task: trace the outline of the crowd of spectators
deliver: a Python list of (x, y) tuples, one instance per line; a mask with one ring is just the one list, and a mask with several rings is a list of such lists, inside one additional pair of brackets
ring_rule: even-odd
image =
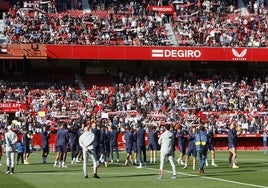
[[(165, 29), (162, 23), (162, 18), (159, 16), (149, 15), (145, 15), (143, 6), (136, 2), (130, 2), (125, 5), (114, 2), (104, 11), (94, 9), (89, 11), (77, 10), (67, 10), (63, 12), (57, 12), (55, 8), (46, 7), (50, 4), (47, 0), (46, 4), (42, 3), (42, 4), (36, 2), (17, 7), (8, 13), (5, 17), (5, 33), (9, 38), (11, 43), (34, 43), (32, 42), (47, 44), (70, 44), (103, 45), (166, 45), (167, 37)], [(128, 10), (131, 8), (125, 8), (131, 5), (133, 10)], [(48, 10), (52, 12), (47, 13)]]
[[(26, 103), (27, 106), (26, 111), (20, 111), (16, 112), (13, 122), (19, 130), (27, 125), (33, 132), (40, 132), (44, 125), (48, 125), (57, 128), (58, 122), (63, 121), (67, 122), (70, 127), (74, 125), (80, 125), (89, 119), (92, 119), (109, 126), (116, 126), (123, 129), (126, 125), (135, 126), (138, 121), (142, 121), (147, 128), (150, 125), (160, 126), (164, 123), (170, 122), (175, 126), (180, 126), (186, 129), (190, 126), (202, 122), (207, 122), (215, 128), (216, 133), (221, 134), (225, 134), (227, 130), (229, 123), (234, 120), (241, 126), (244, 134), (252, 133), (250, 134), (261, 133), (267, 125), (268, 85), (268, 76), (265, 74), (251, 72), (250, 75), (241, 75), (230, 72), (226, 73), (202, 74), (195, 72), (176, 73), (159, 71), (151, 71), (140, 73), (133, 73), (126, 71), (118, 72), (119, 77), (119, 81), (111, 88), (94, 86), (86, 90), (77, 90), (69, 86), (62, 86), (61, 88), (35, 89), (30, 89), (26, 87), (13, 89), (8, 87), (3, 84), (0, 97), (1, 102), (13, 101)], [(4, 124), (9, 123), (3, 118), (2, 123)]]
[[(72, 1), (59, 0), (41, 1), (30, 1), (13, 1), (14, 6), (4, 18), (5, 22), (5, 27), (4, 31), (7, 37), (9, 43), (26, 43), (59, 44), (103, 45), (123, 45), (148, 46), (171, 45), (170, 32), (174, 33), (179, 46), (197, 46), (224, 47), (228, 46), (237, 47), (267, 47), (267, 33), (268, 29), (267, 16), (267, 1), (263, 0), (252, 0), (248, 1), (244, 0), (235, 1), (211, 0), (188, 0), (166, 1), (134, 1), (130, 0), (124, 1), (107, 1), (103, 3), (96, 1), (90, 1), (87, 11), (82, 7), (83, 1), (76, 0)], [(147, 9), (148, 5), (161, 5), (174, 6), (174, 14), (172, 15), (161, 12), (155, 12)], [(173, 29), (173, 31), (168, 31), (164, 23), (170, 23)]]
[[(71, 125), (84, 122), (89, 117), (111, 124), (121, 127), (134, 124), (141, 120), (147, 125), (155, 124), (160, 126), (162, 122), (169, 122), (185, 128), (200, 121), (207, 121), (214, 126), (217, 133), (226, 133), (226, 129), (230, 120), (236, 120), (243, 130), (243, 133), (259, 133), (267, 123), (267, 107), (268, 103), (267, 92), (268, 77), (264, 74), (242, 76), (232, 73), (219, 73), (208, 76), (190, 72), (175, 76), (172, 72), (148, 72), (140, 74), (123, 71), (118, 73), (120, 82), (115, 82), (114, 87), (93, 87), (88, 90), (77, 90), (71, 86), (52, 87), (47, 89), (12, 88), (3, 84), (0, 95), (1, 102), (12, 101), (27, 103), (27, 111), (15, 113), (16, 126), (20, 129), (26, 124), (39, 133), (44, 124), (50, 124), (54, 126), (59, 120), (66, 121)], [(82, 1), (33, 1), (12, 1), (13, 8), (4, 16), (5, 26), (4, 31), (11, 43), (75, 44), (98, 45), (171, 45), (164, 23), (170, 23), (173, 27), (180, 46), (216, 46), (220, 47), (231, 46), (263, 47), (267, 46), (267, 1), (260, 0), (242, 1), (199, 0), (179, 1), (123, 1), (107, 2), (104, 7), (93, 0), (88, 11), (83, 10)], [(146, 9), (147, 5), (173, 5), (175, 11), (173, 15), (166, 15)], [(237, 2), (244, 3), (244, 9), (239, 7)], [(7, 116), (1, 122), (6, 124)]]
[[(232, 4), (228, 4), (228, 1), (206, 0), (198, 6), (192, 2), (182, 6), (177, 6), (179, 11), (175, 18), (176, 22), (174, 24), (176, 33), (178, 37), (179, 44), (183, 46), (200, 46), (223, 47), (231, 46), (232, 47), (267, 47), (267, 5), (262, 1), (249, 1), (244, 8), (237, 9), (238, 5)], [(237, 3), (238, 1), (232, 1)]]

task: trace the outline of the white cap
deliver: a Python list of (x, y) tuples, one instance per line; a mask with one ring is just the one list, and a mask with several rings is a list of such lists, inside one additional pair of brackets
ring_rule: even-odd
[(11, 124), (10, 126), (9, 124), (7, 127), (8, 130), (11, 130), (12, 128)]

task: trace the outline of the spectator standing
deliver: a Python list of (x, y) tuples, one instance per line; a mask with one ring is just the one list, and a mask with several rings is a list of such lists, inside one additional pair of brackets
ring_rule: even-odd
[(166, 124), (164, 134), (163, 132), (159, 138), (158, 143), (160, 146), (161, 147), (160, 152), (160, 170), (158, 179), (162, 179), (163, 177), (163, 170), (166, 156), (171, 165), (173, 174), (171, 177), (171, 179), (176, 179), (176, 168), (174, 162), (174, 135), (170, 130), (170, 124)]
[(87, 178), (88, 178), (88, 156), (90, 156), (93, 163), (93, 168), (94, 178), (100, 178), (97, 173), (97, 169), (99, 165), (98, 164), (95, 152), (93, 148), (93, 144), (95, 137), (94, 133), (91, 132), (91, 125), (89, 125), (84, 128), (84, 132), (79, 138), (79, 144), (82, 148), (83, 154), (83, 169), (84, 177)]
[(42, 163), (45, 164), (47, 163), (47, 157), (49, 153), (49, 145), (50, 133), (49, 128), (48, 126), (44, 126), (44, 129), (41, 134), (42, 140)]
[(229, 163), (232, 167), (233, 168), (238, 168), (240, 167), (236, 165), (237, 152), (236, 148), (237, 144), (237, 138), (240, 133), (241, 135), (241, 132), (237, 132), (236, 127), (236, 122), (234, 121), (232, 121), (229, 126), (228, 135), (228, 140), (229, 156)]
[(142, 168), (142, 163), (143, 163), (145, 168), (147, 167), (146, 160), (146, 149), (145, 136), (146, 132), (142, 124), (143, 123), (139, 121), (138, 123), (138, 127), (136, 133), (137, 148), (139, 160), (139, 164), (138, 168)]
[(68, 135), (68, 131), (66, 130), (67, 126), (67, 124), (66, 123), (61, 123), (60, 126), (59, 130), (57, 131), (56, 140), (56, 156), (54, 164), (54, 166), (55, 168), (58, 164), (58, 167), (66, 168), (67, 167), (66, 164), (67, 151), (68, 139), (69, 139)]
[(195, 135), (195, 143), (197, 154), (199, 161), (199, 168), (198, 172), (201, 174), (205, 173), (204, 172), (204, 169), (205, 163), (207, 156), (207, 135), (205, 131), (205, 129), (203, 125), (200, 125)]
[(157, 153), (158, 143), (158, 135), (156, 131), (156, 126), (152, 126), (149, 128), (148, 143), (149, 141), (148, 145), (148, 149), (150, 152), (150, 162), (151, 164), (156, 162)]
[(12, 125), (8, 125), (7, 130), (7, 132), (5, 134), (6, 152), (6, 161), (7, 169), (6, 173), (9, 174), (14, 174), (15, 162), (16, 145), (17, 141), (17, 135), (12, 129)]
[(24, 153), (24, 146), (20, 139), (18, 139), (18, 141), (16, 145), (17, 159), (17, 163), (16, 164), (18, 165), (20, 160), (21, 160), (21, 164), (24, 164), (24, 155), (23, 157)]

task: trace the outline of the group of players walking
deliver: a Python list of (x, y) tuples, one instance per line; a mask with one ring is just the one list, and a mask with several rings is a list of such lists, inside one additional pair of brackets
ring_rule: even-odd
[[(176, 168), (174, 162), (176, 147), (176, 139), (178, 143), (179, 156), (177, 160), (178, 164), (184, 165), (182, 169), (187, 169), (191, 155), (193, 159), (193, 169), (195, 169), (197, 158), (199, 158), (199, 167), (198, 171), (200, 174), (204, 173), (204, 166), (208, 166), (207, 157), (207, 152), (211, 151), (211, 165), (216, 167), (215, 158), (215, 151), (213, 145), (213, 127), (206, 123), (190, 126), (186, 131), (181, 127), (176, 128), (170, 124), (165, 124), (162, 126), (148, 126), (148, 146), (146, 142), (146, 130), (142, 122), (138, 122), (136, 126), (128, 126), (124, 128), (124, 133), (123, 140), (125, 144), (125, 149), (127, 154), (124, 160), (124, 165), (134, 164), (138, 168), (142, 168), (147, 166), (146, 154), (148, 149), (150, 157), (150, 163), (156, 163), (157, 159), (157, 150), (160, 150), (160, 180), (163, 176), (163, 170), (166, 157), (171, 164), (173, 172), (172, 178), (176, 178)], [(89, 121), (80, 126), (74, 124), (68, 128), (66, 123), (62, 123), (57, 131), (56, 142), (56, 155), (54, 167), (67, 167), (66, 162), (68, 147), (69, 145), (71, 152), (71, 164), (80, 162), (81, 158), (83, 161), (83, 171), (85, 178), (88, 178), (88, 157), (91, 157), (93, 165), (94, 178), (98, 178), (97, 169), (102, 162), (107, 167), (109, 163), (113, 163), (115, 158), (119, 163), (118, 139), (118, 135), (120, 131), (116, 126), (107, 126), (104, 124), (93, 121)], [(14, 174), (16, 146), (18, 139), (16, 133), (12, 132), (12, 127), (8, 125), (7, 132), (5, 133), (7, 173)], [(228, 137), (228, 143), (230, 155), (229, 162), (233, 168), (239, 168), (236, 164), (236, 139), (239, 134), (236, 128), (235, 123), (231, 123), (229, 128)], [(45, 163), (49, 152), (49, 148), (50, 130), (46, 126), (42, 133), (42, 162)], [(186, 155), (185, 160), (182, 159)], [(114, 157), (114, 152), (116, 156)]]
[[(54, 167), (66, 167), (66, 159), (68, 147), (68, 144), (70, 144), (71, 156), (71, 163), (73, 164), (79, 162), (82, 158), (84, 162), (83, 168), (85, 177), (88, 178), (87, 165), (87, 157), (90, 156), (92, 160), (94, 169), (94, 178), (100, 178), (97, 174), (97, 167), (103, 162), (107, 168), (108, 162), (113, 163), (114, 161), (119, 162), (118, 136), (120, 132), (116, 126), (105, 126), (101, 124), (97, 124), (94, 120), (93, 122), (88, 121), (86, 124), (82, 124), (81, 128), (75, 125), (68, 129), (66, 124), (61, 124), (60, 128), (57, 130), (56, 145), (56, 158), (54, 163)], [(133, 164), (139, 163), (139, 168), (146, 167), (146, 144), (145, 139), (146, 135), (146, 131), (140, 122), (133, 133), (135, 127), (126, 127), (125, 130), (124, 139), (126, 147), (127, 155), (125, 162), (125, 165), (128, 165), (130, 161)], [(45, 156), (43, 153), (43, 157), (47, 156), (48, 150), (47, 146), (43, 145), (44, 150)], [(132, 158), (132, 153), (136, 153), (135, 157)], [(43, 131), (42, 135), (45, 133)], [(139, 159), (136, 157), (139, 156)]]

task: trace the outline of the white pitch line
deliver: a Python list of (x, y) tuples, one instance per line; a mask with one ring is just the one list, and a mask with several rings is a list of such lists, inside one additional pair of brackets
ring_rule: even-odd
[(202, 176), (202, 178), (214, 180), (225, 182), (235, 184), (247, 186), (252, 187), (263, 188), (267, 188), (267, 186), (263, 186), (254, 184), (250, 184), (236, 181), (228, 180), (217, 178)]
[[(179, 174), (192, 177), (197, 177), (212, 180), (224, 182), (234, 184), (246, 186), (250, 187), (263, 188), (268, 188), (267, 186), (258, 185), (254, 184), (245, 183), (231, 180), (228, 180), (217, 178), (205, 176), (203, 176), (191, 174), (181, 172), (177, 172), (177, 174)], [(55, 174), (62, 175), (72, 174), (76, 174), (78, 173), (66, 172), (56, 172), (58, 173), (54, 173), (55, 176)], [(147, 168), (149, 167), (145, 168), (151, 170), (155, 171), (159, 171), (159, 169), (151, 168)], [(132, 173), (112, 173), (115, 174), (134, 174)], [(172, 171), (164, 170), (166, 172), (172, 173)], [(37, 174), (35, 173), (22, 173), (25, 174)], [(37, 173), (40, 174), (49, 174), (47, 173)], [(100, 173), (103, 174), (111, 174), (109, 173)], [(143, 174), (148, 174), (146, 173), (140, 173)], [(123, 165), (119, 163), (118, 164), (119, 165)], [(116, 164), (117, 164), (117, 163), (113, 163)], [(262, 170), (265, 171), (267, 170)], [(49, 173), (51, 173), (50, 171)]]
[[(38, 172), (39, 173), (32, 172), (26, 173), (28, 172), (19, 173), (19, 172), (15, 174), (27, 174), (31, 175), (35, 174), (36, 176), (36, 174), (41, 175), (49, 175), (47, 174), (52, 175), (74, 175), (79, 174), (77, 173), (83, 174), (82, 170), (81, 172), (68, 172), (64, 171), (66, 172), (57, 172), (52, 174), (51, 172), (40, 172), (42, 173)], [(111, 174), (120, 175), (128, 174), (131, 175), (135, 175), (138, 173), (134, 172), (128, 172), (130, 173), (125, 172), (119, 173), (114, 173), (114, 172)], [(112, 173), (104, 173), (102, 171), (100, 174), (109, 175)], [(139, 173), (141, 175), (143, 174), (146, 175), (149, 173)]]
[[(189, 174), (181, 172), (177, 172), (177, 174), (186, 175), (184, 176), (198, 177), (206, 179), (214, 180), (223, 182), (230, 183), (234, 184), (247, 186), (249, 187), (264, 188), (268, 188), (267, 186), (258, 185), (254, 184), (245, 183), (231, 180), (227, 180), (218, 178), (203, 176), (191, 174)], [(150, 168), (146, 168), (148, 169), (156, 171), (157, 170), (158, 172), (158, 169)], [(172, 171), (164, 170), (164, 171), (172, 173)]]

